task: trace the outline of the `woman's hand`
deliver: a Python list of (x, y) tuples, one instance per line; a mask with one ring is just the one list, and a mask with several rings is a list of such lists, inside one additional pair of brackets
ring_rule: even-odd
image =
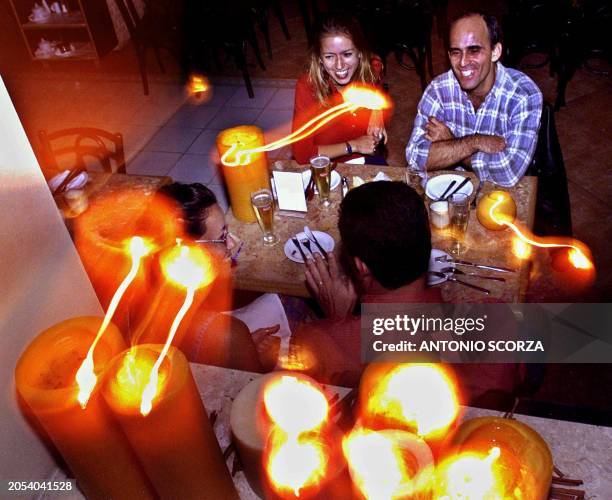
[(358, 153), (370, 155), (375, 151), (378, 141), (373, 135), (365, 135), (355, 139), (349, 141), (349, 142), (354, 153)]
[(385, 145), (388, 139), (387, 134), (385, 127), (384, 121), (383, 114), (381, 110), (372, 110), (369, 121), (367, 130), (367, 134), (373, 136), (377, 140), (377, 144), (383, 141)]

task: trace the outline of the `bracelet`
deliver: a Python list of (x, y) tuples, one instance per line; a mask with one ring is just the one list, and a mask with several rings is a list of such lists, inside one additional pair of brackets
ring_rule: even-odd
[(353, 154), (353, 149), (349, 142), (346, 142), (345, 144), (346, 154), (350, 155)]

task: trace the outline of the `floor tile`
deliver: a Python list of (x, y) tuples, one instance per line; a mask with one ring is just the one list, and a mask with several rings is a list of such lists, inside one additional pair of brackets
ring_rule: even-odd
[(239, 87), (235, 86), (219, 85), (213, 85), (210, 92), (208, 93), (203, 100), (203, 105), (207, 106), (216, 107), (224, 105), (231, 97), (235, 94)]
[(145, 150), (150, 151), (176, 152), (181, 153), (186, 152), (200, 133), (201, 129), (191, 128), (182, 128), (163, 126), (146, 145)]
[(127, 168), (127, 173), (135, 175), (155, 175), (159, 176), (168, 175), (169, 172), (176, 163), (180, 157), (180, 153), (156, 152), (142, 151), (134, 160), (128, 163)]
[(205, 129), (214, 130), (221, 130), (244, 124), (254, 124), (262, 110), (251, 108), (250, 109), (230, 107), (225, 106), (221, 109), (207, 125)]
[(194, 105), (190, 103), (186, 103), (180, 108), (166, 124), (166, 126), (177, 127), (204, 128), (221, 108), (220, 106), (214, 106)]
[(215, 194), (217, 198), (218, 203), (223, 212), (227, 212), (229, 205), (228, 197), (225, 189), (224, 185), (219, 184), (215, 183), (209, 183), (208, 186)]
[(206, 184), (212, 181), (215, 177), (217, 173), (217, 167), (215, 163), (211, 161), (209, 155), (191, 154), (184, 154), (178, 161), (171, 170), (169, 174), (175, 181), (188, 183), (195, 182)]
[(288, 109), (293, 110), (294, 106), (295, 93), (295, 89), (278, 89), (272, 97), (266, 106), (266, 109), (281, 109), (285, 110)]
[(226, 106), (242, 108), (264, 108), (268, 103), (276, 92), (277, 89), (269, 87), (254, 87), (254, 98), (249, 98), (246, 87), (239, 87), (232, 97), (227, 101)]
[(293, 110), (285, 110), (265, 109), (256, 120), (255, 124), (264, 130), (265, 140), (267, 144), (285, 137), (291, 133)]
[(216, 140), (218, 133), (217, 131), (207, 130), (203, 130), (186, 153), (195, 154), (208, 155), (213, 163), (217, 163), (219, 159), (216, 146)]

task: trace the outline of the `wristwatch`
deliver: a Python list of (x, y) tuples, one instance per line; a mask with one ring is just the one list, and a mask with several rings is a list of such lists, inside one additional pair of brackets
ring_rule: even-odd
[(349, 142), (346, 142), (345, 145), (346, 150), (346, 154), (351, 155), (353, 153), (353, 149)]

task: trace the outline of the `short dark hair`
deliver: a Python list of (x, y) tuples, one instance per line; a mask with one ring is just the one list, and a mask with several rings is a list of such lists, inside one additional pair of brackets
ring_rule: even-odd
[(449, 34), (450, 39), (450, 32), (457, 21), (474, 16), (481, 16), (486, 25), (490, 43), (492, 49), (497, 43), (502, 43), (502, 29), (496, 17), (483, 11), (475, 10), (468, 11), (464, 11), (454, 17), (450, 25)]
[(199, 238), (206, 233), (206, 211), (213, 205), (217, 203), (216, 195), (207, 187), (200, 183), (183, 184), (175, 182), (164, 186), (158, 190), (158, 194), (166, 197), (178, 203), (185, 226), (184, 228), (188, 235), (194, 238)]
[(384, 287), (391, 290), (409, 284), (427, 272), (431, 249), (431, 236), (427, 212), (421, 198), (414, 189), (401, 182), (391, 181), (379, 181), (365, 184), (349, 191), (341, 205), (338, 226), (345, 251), (352, 257), (358, 257), (365, 263), (376, 280)]

